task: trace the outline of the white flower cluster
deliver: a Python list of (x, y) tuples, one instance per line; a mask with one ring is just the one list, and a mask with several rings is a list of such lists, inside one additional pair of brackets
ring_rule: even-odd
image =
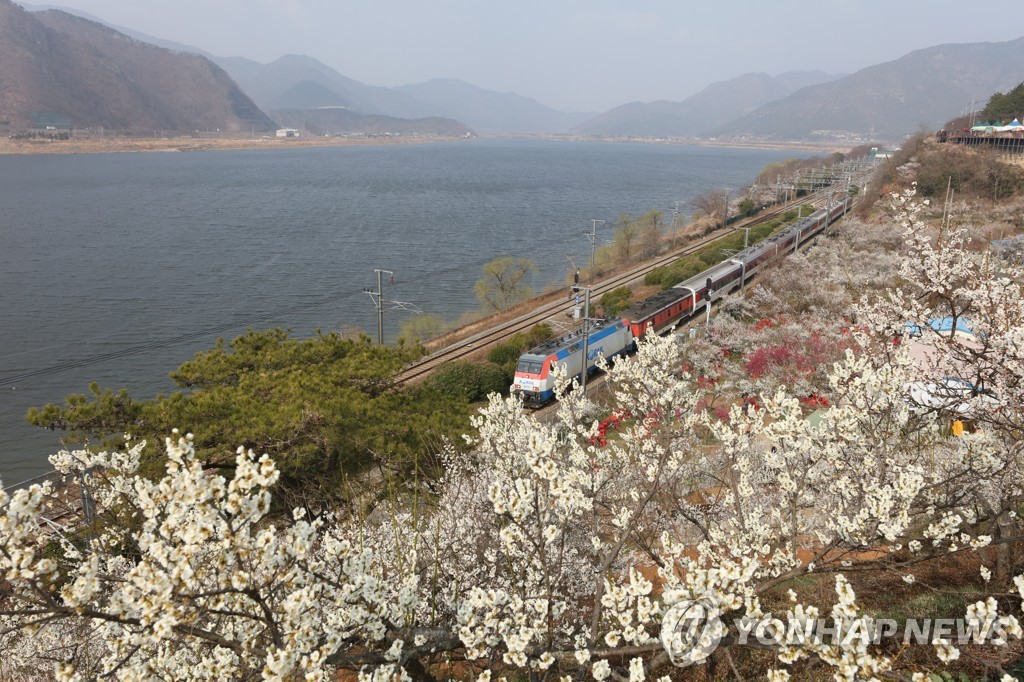
[[(383, 639), (390, 623), (402, 623), (416, 592), (415, 578), (390, 585), (374, 575), (371, 552), (357, 550), (350, 542), (322, 529), (322, 522), (298, 518), (283, 528), (266, 522), (271, 499), (268, 488), (276, 482), (279, 473), (270, 458), (239, 450), (232, 480), (204, 472), (195, 457), (190, 435), (167, 440), (167, 475), (156, 482), (133, 475), (138, 453), (62, 453), (53, 459), (64, 471), (87, 470), (95, 487), (101, 478), (109, 485), (97, 499), (138, 522), (129, 535), (134, 546), (126, 548), (124, 527), (100, 533), (83, 546), (72, 536), (55, 538), (62, 561), (39, 555), (39, 518), (50, 490), (45, 485), (18, 492), (7, 503), (0, 519), (1, 565), (11, 589), (3, 618), (5, 629), (33, 622), (37, 645), (59, 638), (63, 621), (86, 619), (101, 650), (91, 670), (76, 670), (77, 658), (60, 667), (61, 676), (112, 674), (129, 678), (219, 679), (236, 678), (244, 671), (271, 679), (328, 679), (333, 668), (327, 661), (346, 638), (358, 637), (370, 643)], [(25, 613), (37, 614), (26, 622)]]

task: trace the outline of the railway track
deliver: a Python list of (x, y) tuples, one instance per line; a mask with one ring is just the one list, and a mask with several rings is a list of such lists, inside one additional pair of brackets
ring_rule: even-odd
[[(518, 332), (525, 331), (565, 310), (566, 303), (565, 299), (557, 299), (544, 304), (514, 319), (497, 325), (439, 350), (406, 368), (396, 379), (396, 383), (404, 384), (424, 377), (441, 364), (471, 355)], [(654, 260), (635, 266), (601, 281), (592, 287), (591, 295), (593, 299), (618, 287), (633, 283), (657, 267), (669, 264), (681, 257), (695, 252), (730, 232), (778, 217), (791, 208), (783, 206), (768, 209), (751, 218), (736, 223), (729, 228), (712, 233), (704, 240), (670, 252)], [(816, 195), (805, 198), (811, 202)]]

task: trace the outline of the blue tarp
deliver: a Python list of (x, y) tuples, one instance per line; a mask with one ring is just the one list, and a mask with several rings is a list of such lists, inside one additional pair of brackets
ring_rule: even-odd
[[(937, 318), (929, 320), (929, 324), (935, 331), (946, 332), (953, 330), (953, 318), (948, 317), (944, 318)], [(967, 334), (974, 335), (975, 333), (970, 325), (970, 321), (963, 318), (956, 318), (956, 331), (962, 332)]]
[[(953, 318), (949, 317), (943, 318), (935, 318), (928, 321), (928, 325), (934, 330), (940, 332), (950, 332), (953, 328)], [(956, 318), (956, 331), (971, 335), (976, 334), (970, 325), (970, 321), (963, 318)], [(921, 331), (920, 326), (914, 323), (908, 322), (905, 326), (911, 335), (919, 335)]]

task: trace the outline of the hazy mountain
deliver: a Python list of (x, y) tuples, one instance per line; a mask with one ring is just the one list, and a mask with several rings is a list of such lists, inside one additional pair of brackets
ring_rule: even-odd
[(31, 12), (39, 12), (47, 10), (57, 10), (102, 24), (139, 41), (178, 52), (198, 54), (212, 59), (212, 55), (196, 47), (152, 36), (130, 28), (108, 22), (101, 18), (78, 9), (50, 4), (32, 4), (18, 0), (17, 4)]
[(297, 128), (316, 135), (360, 134), (379, 135), (389, 134), (458, 137), (473, 136), (473, 131), (461, 122), (450, 119), (435, 117), (415, 119), (398, 118), (380, 115), (360, 115), (348, 109), (334, 107), (284, 110), (272, 110), (271, 114), (281, 125)]
[(579, 134), (608, 136), (671, 137), (694, 137), (720, 125), (749, 113), (766, 103), (782, 98), (804, 87), (838, 78), (820, 71), (794, 71), (775, 76), (764, 73), (748, 73), (729, 80), (713, 83), (700, 92), (680, 102), (662, 101), (647, 103), (635, 102), (618, 107), (576, 126), (572, 131)]
[(41, 114), (54, 115), (76, 127), (101, 127), (131, 130), (191, 131), (195, 130), (264, 131), (273, 129), (274, 124), (235, 84), (225, 72), (202, 56), (178, 53), (141, 42), (94, 21), (55, 10), (30, 13), (8, 0), (0, 0), (0, 111), (0, 119), (11, 121), (17, 127), (30, 126)]
[(328, 66), (308, 56), (287, 55), (267, 65), (239, 58), (214, 58), (264, 110), (299, 109), (328, 106), (343, 106), (362, 115), (382, 115), (404, 118), (445, 117), (461, 121), (479, 131), (522, 133), (563, 132), (588, 115), (564, 113), (545, 106), (535, 100), (510, 93), (499, 93), (483, 89), (457, 79), (435, 79), (424, 83), (391, 88), (367, 85), (345, 76)]
[(499, 93), (481, 88), (461, 80), (437, 78), (423, 83), (400, 86), (393, 89), (406, 93), (431, 106), (440, 114), (447, 115), (465, 122), (481, 132), (534, 133), (542, 132), (553, 133), (566, 132), (574, 125), (587, 119), (591, 114), (570, 114), (550, 108), (533, 99), (510, 93)]
[(268, 103), (268, 110), (283, 109), (313, 109), (327, 107), (336, 107), (340, 106), (348, 108), (350, 102), (345, 98), (338, 95), (320, 83), (312, 81), (303, 81), (294, 85)]
[(836, 81), (806, 88), (778, 101), (769, 103), (735, 121), (709, 129), (718, 136), (790, 139), (865, 138), (895, 142), (921, 128), (934, 129), (968, 109), (972, 101), (980, 109), (995, 91), (1006, 91), (1024, 80), (1024, 38), (1001, 43), (947, 44), (915, 51), (899, 59), (867, 68)]
[(313, 88), (317, 86), (319, 106), (345, 106), (363, 115), (375, 114), (406, 118), (418, 118), (436, 115), (436, 109), (404, 93), (387, 87), (367, 85), (345, 76), (314, 58), (302, 55), (286, 55), (266, 65), (242, 58), (214, 58), (258, 105), (267, 110), (303, 108)]

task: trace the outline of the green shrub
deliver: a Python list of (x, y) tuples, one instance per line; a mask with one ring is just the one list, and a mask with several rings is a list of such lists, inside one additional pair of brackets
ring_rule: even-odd
[(506, 386), (512, 382), (519, 357), (527, 351), (553, 336), (553, 331), (549, 325), (542, 323), (536, 325), (526, 332), (516, 333), (505, 342), (497, 345), (490, 350), (487, 356), (488, 361), (500, 367), (504, 373)]
[(644, 281), (645, 285), (652, 286), (656, 285), (660, 286), (668, 270), (668, 266), (659, 266), (645, 274)]
[(503, 393), (510, 387), (502, 368), (492, 363), (476, 363), (465, 361), (454, 361), (440, 366), (427, 381), (429, 387), (437, 390), (449, 398), (466, 400), (472, 402), (483, 400), (492, 392)]
[(547, 323), (540, 323), (532, 327), (528, 333), (530, 340), (530, 348), (553, 337), (554, 335), (552, 328)]
[(625, 286), (621, 286), (603, 295), (600, 300), (600, 306), (605, 317), (613, 317), (628, 307), (632, 298), (632, 290)]
[(524, 350), (519, 344), (507, 343), (499, 344), (490, 350), (487, 356), (487, 360), (492, 363), (499, 366), (503, 366), (510, 362), (516, 363)]
[(488, 352), (487, 359), (494, 364), (501, 365), (511, 360), (517, 361), (521, 354), (553, 336), (553, 332), (550, 326), (542, 323), (536, 325), (526, 332), (519, 332), (510, 337), (506, 342), (498, 344)]

